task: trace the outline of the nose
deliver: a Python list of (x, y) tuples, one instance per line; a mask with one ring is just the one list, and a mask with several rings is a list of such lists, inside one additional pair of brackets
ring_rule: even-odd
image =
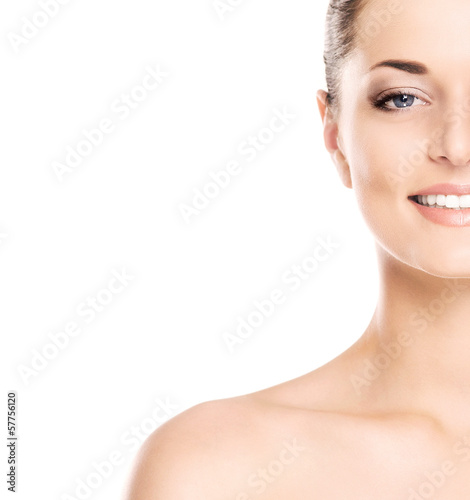
[(457, 166), (465, 166), (470, 165), (470, 110), (461, 111), (442, 116), (440, 127), (435, 135), (435, 140), (432, 141), (429, 149), (429, 156), (435, 161), (442, 164)]

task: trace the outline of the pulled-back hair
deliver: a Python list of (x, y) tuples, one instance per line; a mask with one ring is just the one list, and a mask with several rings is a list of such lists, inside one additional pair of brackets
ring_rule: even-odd
[(345, 61), (351, 53), (354, 48), (358, 34), (357, 23), (357, 19), (366, 1), (364, 0), (330, 0), (326, 18), (324, 55), (325, 71), (328, 95), (327, 101), (331, 109), (335, 112), (339, 112), (339, 104), (341, 92), (340, 86), (341, 72)]

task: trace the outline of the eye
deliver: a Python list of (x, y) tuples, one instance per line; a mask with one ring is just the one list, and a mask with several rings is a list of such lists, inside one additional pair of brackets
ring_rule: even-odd
[(373, 103), (376, 108), (387, 111), (395, 111), (411, 107), (415, 104), (421, 105), (426, 104), (422, 99), (411, 93), (404, 92), (390, 91), (390, 92), (383, 94), (377, 99)]

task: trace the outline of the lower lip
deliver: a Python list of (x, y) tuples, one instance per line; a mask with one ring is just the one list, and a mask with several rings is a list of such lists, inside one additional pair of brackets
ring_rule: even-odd
[(460, 209), (435, 208), (422, 205), (412, 200), (410, 200), (416, 208), (424, 217), (433, 222), (444, 226), (457, 227), (461, 227), (470, 226), (470, 208)]

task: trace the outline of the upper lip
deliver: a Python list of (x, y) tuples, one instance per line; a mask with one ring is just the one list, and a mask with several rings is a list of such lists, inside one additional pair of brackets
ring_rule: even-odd
[(443, 183), (441, 184), (436, 184), (425, 188), (415, 193), (411, 196), (440, 194), (443, 195), (465, 195), (470, 194), (470, 184), (453, 184)]

